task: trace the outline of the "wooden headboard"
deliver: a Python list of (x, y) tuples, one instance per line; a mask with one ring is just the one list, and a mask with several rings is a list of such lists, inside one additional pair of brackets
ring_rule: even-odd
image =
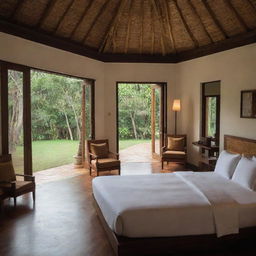
[(245, 138), (228, 135), (224, 135), (224, 149), (232, 153), (244, 154), (246, 156), (256, 156), (256, 140)]

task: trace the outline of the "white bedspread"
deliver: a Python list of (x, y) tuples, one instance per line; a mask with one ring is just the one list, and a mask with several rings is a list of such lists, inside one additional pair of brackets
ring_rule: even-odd
[(183, 172), (167, 174), (142, 175), (130, 176), (116, 176), (98, 177), (93, 180), (93, 193), (106, 221), (111, 229), (117, 234), (129, 237), (152, 237), (175, 236), (210, 234), (216, 233), (219, 236), (235, 233), (237, 233), (240, 227), (256, 226), (256, 193), (243, 188), (231, 181), (211, 172), (205, 173)]

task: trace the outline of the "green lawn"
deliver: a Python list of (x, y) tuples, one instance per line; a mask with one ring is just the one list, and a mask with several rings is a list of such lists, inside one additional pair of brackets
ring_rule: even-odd
[[(75, 162), (73, 156), (76, 155), (78, 148), (78, 141), (62, 140), (44, 140), (42, 141), (33, 141), (32, 145), (33, 169), (34, 172), (63, 165)], [(17, 173), (23, 173), (23, 147), (18, 146), (16, 150), (12, 155), (14, 166)], [(151, 140), (119, 140), (119, 149), (121, 150), (134, 145), (147, 142)]]

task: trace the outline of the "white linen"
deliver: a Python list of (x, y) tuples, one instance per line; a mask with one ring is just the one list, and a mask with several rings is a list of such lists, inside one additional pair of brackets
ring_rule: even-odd
[(219, 156), (216, 164), (214, 172), (219, 174), (226, 178), (231, 179), (234, 173), (236, 167), (241, 157), (241, 155), (237, 154), (232, 154), (224, 150), (223, 150)]
[[(93, 192), (96, 200), (101, 209), (103, 215), (110, 228), (117, 234), (129, 237), (153, 237), (195, 235), (206, 234), (213, 234), (217, 232), (219, 236), (229, 233), (236, 233), (239, 227), (243, 227), (256, 226), (256, 192), (250, 191), (231, 181), (211, 172), (204, 173), (182, 172), (184, 173), (160, 174), (149, 175), (98, 177), (93, 180)], [(212, 192), (208, 187), (216, 188)], [(227, 222), (229, 213), (231, 221)], [(223, 204), (229, 203), (224, 207)], [(234, 213), (230, 212), (235, 209)]]
[(249, 189), (254, 190), (256, 189), (256, 162), (255, 160), (244, 157), (242, 157), (237, 166), (233, 175), (232, 180), (237, 183), (244, 187)]

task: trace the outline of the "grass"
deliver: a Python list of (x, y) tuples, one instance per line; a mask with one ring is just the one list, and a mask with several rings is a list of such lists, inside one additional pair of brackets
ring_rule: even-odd
[[(78, 148), (78, 141), (64, 140), (44, 140), (42, 141), (33, 141), (32, 144), (33, 172), (39, 171), (63, 165), (75, 162), (73, 156), (76, 155)], [(16, 151), (12, 154), (13, 162), (15, 169), (17, 173), (24, 173), (23, 168), (23, 146), (17, 146)], [(148, 142), (151, 140), (134, 140), (119, 140), (119, 149), (121, 150), (137, 144)]]

